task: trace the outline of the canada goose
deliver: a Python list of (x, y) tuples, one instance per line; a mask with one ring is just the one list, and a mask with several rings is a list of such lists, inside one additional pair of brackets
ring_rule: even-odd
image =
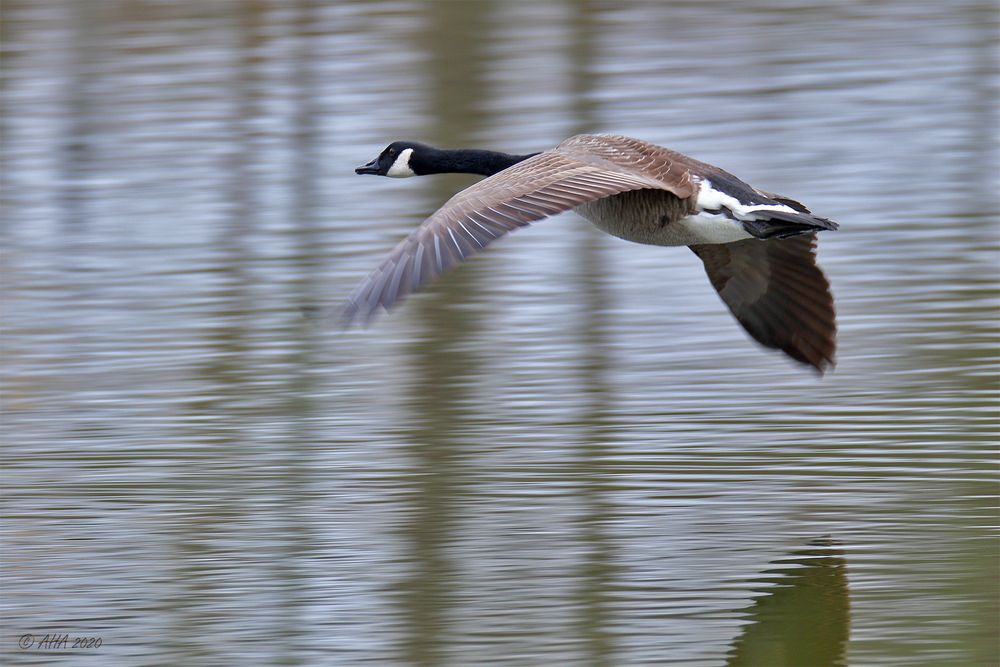
[(421, 286), (506, 233), (571, 208), (608, 234), (639, 243), (668, 246), (688, 245), (703, 262), (712, 285), (746, 331), (762, 345), (777, 349), (822, 373), (834, 363), (836, 329), (834, 307), (827, 280), (815, 262), (816, 231), (837, 229), (837, 223), (814, 215), (797, 201), (752, 187), (726, 171), (645, 141), (617, 135), (577, 135), (544, 152), (518, 156), (483, 150), (442, 150), (414, 142), (392, 142), (376, 159), (355, 169), (356, 173), (400, 177), (440, 173), (469, 173), (489, 176), (457, 194), (402, 241), (352, 293), (342, 313), (345, 326), (356, 318), (370, 319), (380, 307), (388, 309)]

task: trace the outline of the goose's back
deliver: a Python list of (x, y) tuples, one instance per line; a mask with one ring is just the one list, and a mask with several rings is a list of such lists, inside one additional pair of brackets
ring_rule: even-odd
[(665, 189), (645, 189), (626, 192), (595, 200), (578, 207), (574, 210), (606, 233), (629, 241), (652, 245), (675, 246), (709, 243), (725, 243), (746, 239), (750, 236), (741, 226), (725, 216), (713, 215), (697, 215), (698, 178), (711, 173), (724, 173), (717, 168), (684, 155), (645, 141), (618, 135), (577, 135), (562, 142), (553, 152), (568, 154), (579, 160), (599, 161), (620, 170), (654, 179), (663, 184)]
[(692, 169), (701, 170), (712, 166), (694, 160), (684, 155), (645, 141), (620, 135), (603, 135), (581, 134), (565, 139), (553, 151), (569, 154), (578, 159), (606, 161), (623, 170), (659, 180), (681, 198), (691, 197), (696, 193), (697, 187), (691, 176)]

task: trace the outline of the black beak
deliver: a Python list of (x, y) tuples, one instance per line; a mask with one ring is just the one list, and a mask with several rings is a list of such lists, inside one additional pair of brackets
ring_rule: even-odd
[(362, 166), (357, 167), (355, 170), (356, 174), (362, 175), (367, 174), (379, 175), (378, 157), (370, 162)]

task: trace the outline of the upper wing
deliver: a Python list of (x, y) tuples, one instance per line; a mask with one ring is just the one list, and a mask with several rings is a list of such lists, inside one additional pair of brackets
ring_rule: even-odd
[(795, 360), (813, 366), (821, 373), (834, 364), (836, 344), (836, 325), (833, 298), (826, 278), (815, 262), (815, 233), (783, 239), (762, 240), (752, 239), (719, 245), (695, 245), (690, 247), (703, 261), (711, 283), (738, 321), (753, 338), (765, 346), (782, 350)]
[(386, 310), (455, 264), (485, 247), (494, 240), (522, 226), (591, 201), (622, 192), (648, 188), (666, 190), (682, 198), (691, 197), (693, 188), (686, 171), (671, 179), (654, 178), (585, 152), (560, 148), (533, 156), (458, 193), (395, 247), (381, 263), (351, 294), (341, 313), (342, 324), (349, 325), (355, 318), (370, 319), (380, 307)]

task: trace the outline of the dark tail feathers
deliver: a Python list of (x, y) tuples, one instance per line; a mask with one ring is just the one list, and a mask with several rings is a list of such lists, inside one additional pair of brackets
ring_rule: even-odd
[(767, 219), (743, 221), (744, 228), (755, 237), (761, 239), (784, 238), (817, 231), (830, 230), (836, 230), (839, 225), (834, 221), (804, 212), (764, 211), (756, 211), (757, 215), (767, 214)]

